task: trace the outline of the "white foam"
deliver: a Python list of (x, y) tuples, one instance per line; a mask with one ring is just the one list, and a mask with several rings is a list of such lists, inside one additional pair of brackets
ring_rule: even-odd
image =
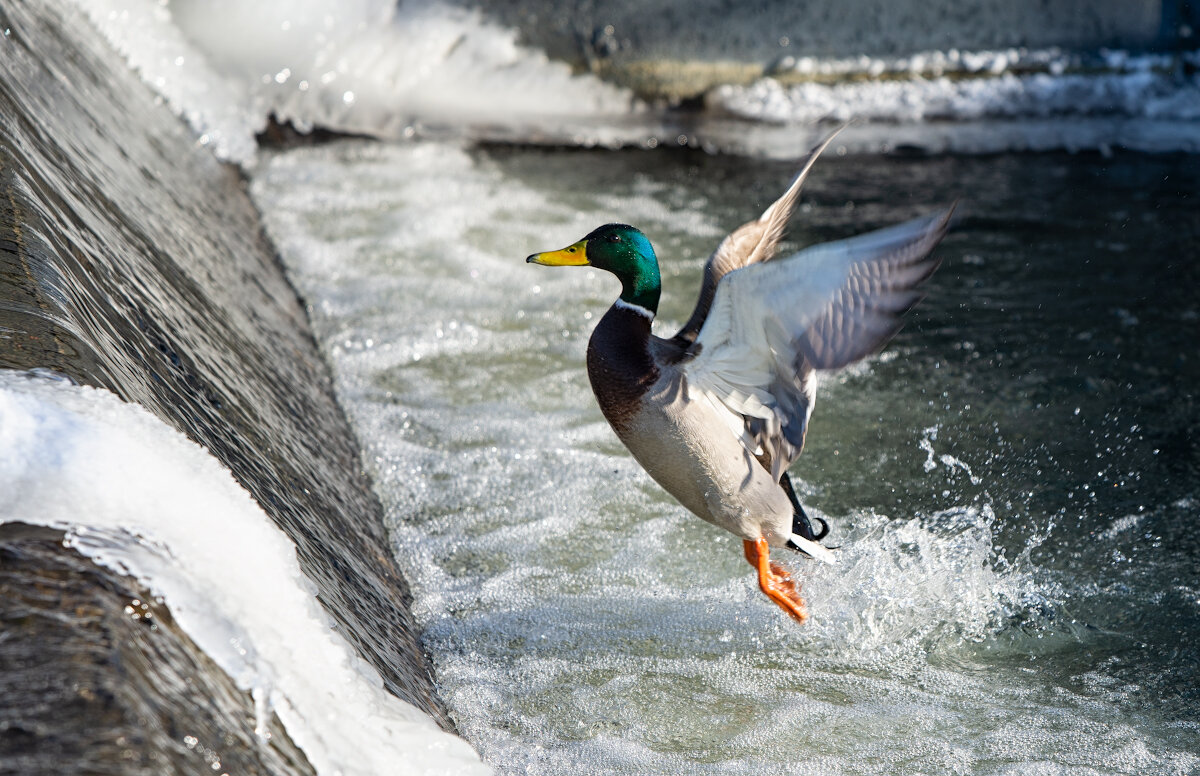
[[(106, 391), (4, 370), (0, 375), (0, 522), (20, 521), (66, 529), (67, 543), (102, 565), (132, 575), (165, 600), (179, 626), (245, 690), (274, 711), (319, 773), (373, 775), (392, 772), (481, 774), (488, 772), (466, 742), (439, 729), (426, 714), (386, 692), (377, 673), (338, 635), (299, 568), (294, 546), (214, 457), (136, 405), (125, 404)], [(260, 716), (259, 731), (268, 733)]]
[[(517, 44), (517, 31), (486, 21), (479, 12), (444, 3), (384, 0), (265, 2), (177, 0), (169, 4), (146, 0), (75, 0), (76, 4), (151, 87), (196, 130), (199, 140), (223, 159), (250, 165), (256, 154), (256, 137), (272, 115), (305, 131), (315, 126), (388, 138), (404, 138), (428, 131), (585, 144), (654, 144), (666, 130), (628, 91), (548, 59), (543, 52)], [(1087, 58), (1054, 50), (962, 51), (951, 49), (893, 58), (798, 58), (771, 69), (776, 77), (814, 79), (789, 86), (772, 76), (747, 86), (721, 85), (706, 97), (713, 116), (737, 116), (736, 127), (701, 121), (694, 138), (708, 147), (772, 156), (776, 142), (795, 154), (797, 127), (828, 120), (865, 122), (840, 140), (849, 149), (872, 152), (908, 143), (934, 151), (993, 152), (1007, 149), (1100, 148), (1122, 145), (1149, 151), (1200, 150), (1193, 127), (1200, 116), (1200, 75), (1188, 75), (1183, 65), (1200, 63), (1197, 53), (1169, 55), (1105, 51)], [(788, 128), (782, 140), (771, 133), (775, 124)]]
[(256, 104), (251, 93), (235, 79), (224, 76), (211, 66), (206, 56), (176, 28), (167, 5), (146, 0), (76, 0), (77, 9), (86, 15), (135, 72), (164, 99), (173, 112), (187, 120), (197, 134), (199, 143), (210, 147), (219, 158), (244, 164), (253, 159), (257, 148), (255, 134), (265, 126), (267, 115)]
[[(954, 53), (953, 58), (937, 51), (900, 60), (802, 60), (794, 69), (805, 75), (836, 76), (835, 82), (809, 81), (788, 85), (774, 78), (764, 78), (748, 86), (722, 86), (709, 98), (712, 105), (744, 118), (775, 123), (810, 123), (823, 120), (913, 123), (991, 119), (1040, 119), (1068, 117), (1102, 117), (1190, 122), (1200, 118), (1200, 76), (1181, 74), (1173, 61), (1160, 55), (1110, 57), (1101, 65), (1108, 69), (1093, 73), (1071, 72), (1066, 68), (1080, 66), (1064, 55), (1046, 54), (1041, 57), (1015, 52)], [(1036, 63), (1041, 72), (1024, 72)], [(894, 77), (880, 79), (885, 72)]]
[(388, 138), (409, 137), (419, 125), (514, 126), (527, 133), (557, 120), (625, 116), (636, 106), (629, 92), (587, 74), (574, 75), (564, 63), (551, 62), (542, 52), (517, 45), (515, 31), (486, 22), (479, 13), (442, 3), (396, 3), (391, 0), (241, 2), (237, 0), (161, 3), (150, 0), (76, 0), (106, 38), (222, 158), (246, 164), (255, 156), (254, 135), (264, 128), (270, 114), (305, 130), (315, 126)]
[[(651, 145), (678, 134), (626, 90), (548, 59), (544, 52), (517, 44), (517, 32), (485, 20), (480, 12), (441, 2), (298, 0), (245, 3), (237, 0), (73, 0), (117, 50), (221, 158), (247, 165), (256, 157), (256, 137), (272, 115), (305, 131), (316, 126), (392, 139), (431, 133), (582, 144)], [(1200, 150), (1194, 127), (1200, 116), (1200, 75), (1186, 73), (1200, 61), (1196, 52), (1171, 55), (1103, 51), (1091, 56), (1019, 49), (971, 52), (949, 49), (893, 58), (798, 58), (775, 65), (770, 76), (747, 86), (721, 85), (706, 95), (709, 108), (690, 140), (711, 148), (758, 155), (795, 154), (799, 129), (820, 121), (862, 121), (838, 141), (851, 150), (873, 152), (912, 144), (932, 151), (985, 152), (1019, 149), (1130, 147), (1149, 151)], [(724, 115), (741, 119), (726, 128)], [(776, 125), (784, 125), (783, 138), (772, 133)]]
[(624, 115), (632, 106), (628, 93), (588, 75), (575, 77), (564, 63), (551, 63), (543, 53), (517, 45), (516, 32), (484, 21), (478, 12), (441, 3), (364, 0), (350, 4), (320, 0), (250, 4), (236, 1), (180, 3), (176, 15), (183, 29), (232, 74), (248, 83), (281, 119), (390, 137), (400, 136), (416, 122), (501, 123), (551, 116)]

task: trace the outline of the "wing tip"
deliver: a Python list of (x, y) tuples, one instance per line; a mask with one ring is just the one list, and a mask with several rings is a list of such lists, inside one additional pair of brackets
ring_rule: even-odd
[(936, 214), (934, 223), (937, 225), (937, 231), (943, 236), (956, 219), (954, 219), (960, 203), (960, 199), (956, 198), (948, 207)]
[(784, 193), (765, 210), (759, 218), (758, 222), (768, 222), (773, 218), (777, 208), (785, 207), (790, 211), (801, 187), (819, 156), (823, 153), (837, 136), (850, 125), (849, 121), (837, 126), (816, 144), (801, 161), (800, 168)]

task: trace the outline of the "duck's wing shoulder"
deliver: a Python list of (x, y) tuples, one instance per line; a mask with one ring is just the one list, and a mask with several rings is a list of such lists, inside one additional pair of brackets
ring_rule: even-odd
[(787, 189), (758, 219), (746, 223), (725, 237), (706, 262), (699, 297), (691, 317), (674, 338), (685, 346), (694, 342), (705, 322), (711, 308), (718, 284), (728, 273), (753, 264), (767, 261), (774, 257), (785, 232), (787, 224), (798, 200), (801, 188), (816, 160), (841, 130), (841, 126), (810, 151), (801, 164), (800, 168)]
[(667, 368), (668, 369), (680, 367), (683, 363), (692, 357), (688, 345), (681, 342), (676, 338), (667, 339), (652, 335), (648, 338), (648, 350), (652, 360), (659, 369)]
[(930, 254), (947, 229), (953, 207), (941, 213), (845, 240), (813, 246), (780, 261), (747, 267), (727, 274), (716, 288), (711, 309), (683, 365), (688, 393), (704, 394), (744, 417), (748, 432), (771, 460), (773, 475), (780, 476), (800, 453), (815, 398), (815, 370), (840, 368), (881, 348), (900, 327), (900, 316), (921, 298), (920, 287), (941, 262)]

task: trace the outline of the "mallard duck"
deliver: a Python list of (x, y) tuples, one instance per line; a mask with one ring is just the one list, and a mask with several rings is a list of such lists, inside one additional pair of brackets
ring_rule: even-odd
[(530, 255), (526, 262), (552, 266), (590, 266), (610, 271), (621, 281), (621, 293), (590, 336), (586, 361), (589, 378), (601, 411), (621, 441), (655, 481), (695, 515), (740, 537), (762, 592), (798, 622), (807, 619), (805, 604), (786, 569), (770, 560), (770, 547), (787, 548), (824, 561), (836, 562), (834, 554), (819, 542), (830, 530), (822, 519), (819, 533), (798, 500), (787, 471), (801, 453), (816, 394), (818, 371), (841, 368), (878, 350), (900, 329), (899, 317), (919, 300), (921, 285), (940, 264), (930, 253), (945, 234), (953, 210), (779, 257), (775, 255), (807, 174), (836, 131), (810, 152), (786, 192), (761, 215), (725, 237), (705, 265), (699, 299), (689, 320), (673, 338), (662, 338), (650, 333), (662, 290), (657, 256), (648, 238), (632, 225), (606, 223), (564, 249)]

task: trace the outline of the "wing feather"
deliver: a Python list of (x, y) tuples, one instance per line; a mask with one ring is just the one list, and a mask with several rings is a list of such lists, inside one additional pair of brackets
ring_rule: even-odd
[(716, 400), (743, 418), (748, 436), (770, 456), (773, 477), (779, 478), (800, 454), (815, 399), (816, 370), (841, 368), (881, 348), (901, 326), (900, 316), (920, 299), (920, 287), (941, 262), (930, 253), (945, 234), (954, 207), (941, 213), (841, 241), (817, 245), (771, 263), (750, 265), (726, 274), (716, 287), (710, 311), (692, 347), (693, 358), (682, 365), (689, 390)]
[(842, 125), (831, 133), (809, 152), (786, 191), (757, 219), (746, 223), (724, 238), (706, 263), (699, 297), (691, 317), (674, 338), (685, 347), (695, 340), (709, 313), (718, 283), (728, 273), (751, 264), (767, 261), (774, 257), (799, 197), (800, 190), (816, 160), (846, 125)]

